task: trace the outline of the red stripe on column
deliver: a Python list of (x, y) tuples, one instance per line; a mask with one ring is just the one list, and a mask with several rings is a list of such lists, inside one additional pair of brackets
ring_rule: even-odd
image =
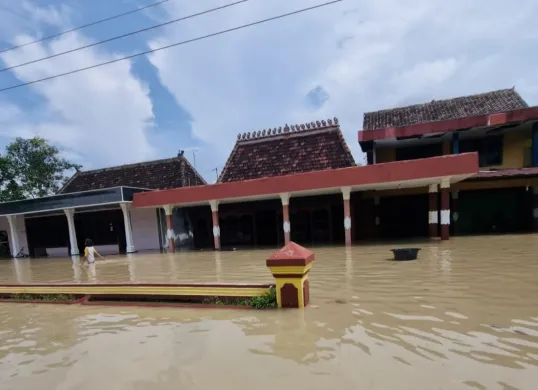
[(441, 240), (449, 240), (450, 216), (450, 203), (449, 199), (450, 193), (448, 188), (442, 188), (441, 191)]
[(428, 215), (429, 223), (429, 237), (434, 238), (439, 236), (439, 231), (438, 227), (439, 219), (439, 214), (438, 199), (439, 195), (437, 191), (433, 192), (429, 192), (429, 217)]
[[(284, 205), (282, 206), (283, 210), (283, 224), (286, 225), (286, 222), (290, 227), (289, 211), (289, 207), (288, 205)], [(285, 245), (286, 243), (287, 245), (290, 241), (290, 231), (286, 232), (286, 230), (284, 230)]]
[(351, 246), (352, 242), (351, 218), (350, 205), (350, 201), (351, 200), (348, 199), (344, 200), (344, 226), (345, 224), (346, 226), (346, 218), (349, 218), (349, 228), (348, 230), (345, 226), (345, 241), (346, 246)]
[[(218, 211), (212, 211), (213, 234), (214, 240), (214, 247), (216, 250), (220, 250), (221, 246), (220, 245), (220, 229), (219, 222)], [(218, 231), (218, 235), (215, 234), (216, 231)]]
[[(167, 223), (167, 227), (168, 231), (173, 231), (173, 222), (172, 215), (167, 215), (166, 217)], [(173, 238), (169, 238), (169, 247), (172, 252), (175, 252), (175, 239)]]

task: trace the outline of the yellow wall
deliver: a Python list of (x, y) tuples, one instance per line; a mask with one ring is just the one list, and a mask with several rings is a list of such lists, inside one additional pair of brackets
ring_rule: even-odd
[(526, 166), (530, 166), (530, 154), (528, 151), (532, 144), (531, 132), (530, 129), (525, 129), (504, 133), (503, 158), (502, 165), (491, 167), (492, 168), (521, 168)]

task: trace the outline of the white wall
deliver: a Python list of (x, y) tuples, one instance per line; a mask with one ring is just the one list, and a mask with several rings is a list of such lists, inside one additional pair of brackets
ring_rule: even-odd
[[(19, 251), (24, 247), (24, 253), (28, 254), (28, 248), (26, 234), (24, 216), (16, 216), (16, 225), (19, 247)], [(0, 216), (0, 230), (6, 230), (9, 238), (10, 249), (13, 255), (13, 247), (10, 226), (8, 222), (7, 217), (3, 216)]]
[(159, 237), (157, 217), (156, 209), (152, 208), (131, 208), (131, 221), (134, 247), (137, 251), (150, 250), (160, 250), (159, 241)]

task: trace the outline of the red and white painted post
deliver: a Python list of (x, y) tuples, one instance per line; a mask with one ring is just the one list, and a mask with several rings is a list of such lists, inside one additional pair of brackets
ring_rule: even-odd
[(288, 193), (281, 193), (280, 196), (282, 203), (283, 221), (284, 241), (286, 246), (291, 240), (290, 239), (291, 231), (291, 227), (289, 215), (289, 202), (290, 194)]
[(439, 216), (438, 218), (439, 213), (438, 200), (438, 184), (429, 185), (428, 193), (429, 199), (429, 213), (428, 217), (429, 227), (429, 238), (435, 238), (439, 236), (438, 228), (439, 220)]
[(441, 213), (440, 211), (441, 217), (441, 240), (449, 240), (450, 222), (450, 182), (447, 180), (443, 180), (441, 183)]
[(211, 202), (210, 200), (210, 204), (212, 215), (213, 232), (214, 242), (214, 246), (215, 250), (221, 250), (220, 235), (219, 217), (218, 214), (218, 201), (214, 200), (212, 200)]
[(538, 186), (534, 186), (533, 189), (533, 207), (532, 211), (533, 221), (533, 230), (534, 232), (538, 232)]
[(167, 237), (169, 241), (169, 249), (171, 252), (175, 252), (175, 234), (173, 226), (173, 220), (172, 216), (173, 210), (173, 206), (171, 205), (164, 205), (163, 208), (165, 212), (167, 225)]
[(345, 245), (348, 247), (352, 245), (352, 223), (350, 205), (350, 201), (351, 187), (342, 187), (341, 189), (343, 197), (344, 209), (344, 218), (345, 240)]
[(458, 201), (459, 199), (459, 191), (453, 191), (452, 194), (451, 214), (452, 218), (452, 233), (453, 235), (457, 235), (457, 224), (459, 217)]

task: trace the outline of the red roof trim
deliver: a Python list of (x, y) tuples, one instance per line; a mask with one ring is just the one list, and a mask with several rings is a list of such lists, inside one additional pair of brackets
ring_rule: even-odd
[(423, 123), (402, 127), (371, 130), (362, 130), (358, 132), (358, 138), (359, 142), (371, 141), (404, 137), (418, 136), (433, 133), (441, 133), (460, 130), (475, 127), (501, 125), (509, 123), (520, 122), (531, 120), (538, 120), (538, 107), (532, 107), (501, 113), (460, 118), (451, 120)]
[(178, 205), (228, 199), (255, 197), (271, 194), (306, 191), (316, 189), (326, 189), (350, 186), (370, 185), (380, 183), (398, 182), (433, 177), (441, 177), (463, 175), (475, 175), (478, 171), (478, 156), (476, 152), (456, 155), (450, 155), (417, 160), (404, 161), (303, 173), (242, 181), (221, 183), (216, 184), (141, 193), (134, 194), (133, 205), (137, 207), (157, 207), (169, 204), (174, 204)]

